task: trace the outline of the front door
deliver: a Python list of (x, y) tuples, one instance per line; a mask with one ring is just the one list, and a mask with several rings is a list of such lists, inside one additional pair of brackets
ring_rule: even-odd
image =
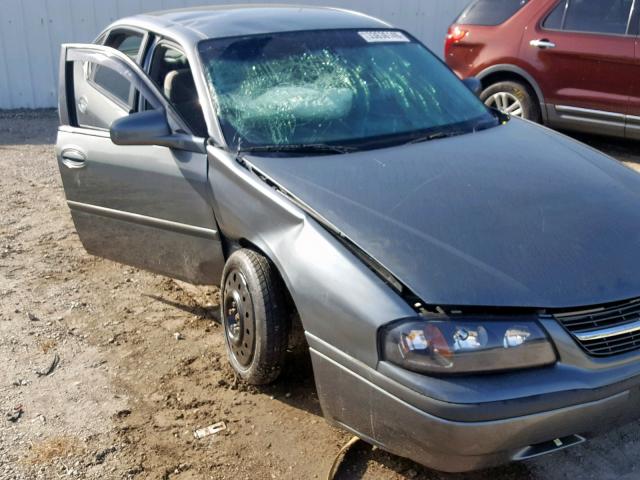
[(66, 196), (77, 232), (84, 246), (89, 253), (197, 284), (217, 284), (224, 262), (220, 239), (212, 207), (212, 196), (208, 180), (208, 163), (204, 139), (198, 139), (199, 147), (188, 150), (179, 150), (161, 146), (118, 146), (111, 141), (109, 128), (113, 122), (134, 112), (137, 105), (143, 104), (165, 111), (172, 131), (192, 135), (188, 126), (139, 67), (126, 55), (110, 47), (91, 45), (64, 45), (61, 54), (60, 119), (56, 152)]
[(630, 31), (630, 18), (634, 0), (560, 0), (539, 23), (524, 32), (521, 50), (522, 56), (529, 64), (544, 93), (550, 123), (557, 127), (567, 126), (578, 129), (582, 124), (586, 130), (593, 131), (594, 127), (603, 134), (624, 135), (625, 117), (627, 113), (631, 86), (636, 80), (633, 70), (635, 51), (635, 37)]

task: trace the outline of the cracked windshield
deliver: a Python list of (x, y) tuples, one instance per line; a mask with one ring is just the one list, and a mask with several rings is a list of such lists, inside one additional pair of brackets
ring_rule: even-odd
[(498, 121), (462, 82), (453, 81), (454, 74), (430, 52), (403, 32), (394, 30), (359, 31), (355, 30), (326, 31), (283, 33), (210, 40), (200, 43), (200, 51), (225, 137), (230, 147), (236, 150), (283, 150), (310, 147), (327, 147), (355, 149), (390, 145), (468, 132), (497, 125)]

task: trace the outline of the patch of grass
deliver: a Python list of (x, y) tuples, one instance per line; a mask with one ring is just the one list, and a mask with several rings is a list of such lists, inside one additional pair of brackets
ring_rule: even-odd
[(49, 463), (54, 459), (83, 454), (84, 450), (79, 440), (75, 438), (67, 436), (50, 438), (34, 444), (26, 459), (26, 463), (32, 464), (44, 464)]
[(39, 342), (39, 347), (42, 351), (45, 355), (46, 354), (57, 346), (57, 342), (55, 340), (51, 339), (47, 339)]

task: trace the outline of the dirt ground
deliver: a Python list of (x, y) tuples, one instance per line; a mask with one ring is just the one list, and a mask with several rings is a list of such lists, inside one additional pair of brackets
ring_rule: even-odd
[[(57, 479), (62, 477), (96, 479), (325, 479), (333, 458), (350, 436), (327, 425), (322, 419), (309, 364), (294, 365), (275, 386), (257, 389), (237, 384), (225, 357), (215, 289), (187, 289), (171, 280), (87, 255), (79, 242), (67, 208), (52, 149), (57, 123), (54, 112), (0, 112), (0, 439), (0, 479)], [(337, 479), (444, 479), (448, 480), (531, 479), (640, 479), (640, 424), (633, 424), (576, 448), (533, 461), (466, 475), (442, 475), (360, 443), (346, 455)], [(640, 164), (637, 145), (585, 137), (581, 138), (638, 168)], [(220, 421), (226, 422), (227, 430), (211, 437), (195, 440), (193, 430)]]

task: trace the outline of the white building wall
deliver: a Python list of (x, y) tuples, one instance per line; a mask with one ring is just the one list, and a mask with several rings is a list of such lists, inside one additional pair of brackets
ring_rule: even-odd
[[(56, 106), (59, 50), (60, 44), (70, 42), (91, 42), (103, 28), (116, 19), (141, 12), (207, 4), (242, 3), (215, 0), (0, 0), (0, 109), (52, 107)], [(442, 55), (445, 34), (448, 26), (469, 0), (284, 0), (284, 3), (336, 6), (361, 11), (380, 18), (409, 31), (428, 45), (437, 54)]]

